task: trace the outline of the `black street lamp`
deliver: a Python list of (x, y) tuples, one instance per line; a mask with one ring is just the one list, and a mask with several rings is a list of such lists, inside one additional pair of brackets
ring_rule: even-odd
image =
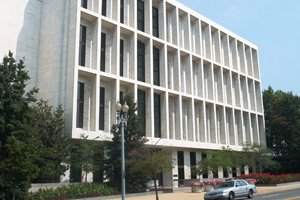
[[(124, 142), (124, 125), (126, 128), (127, 124), (127, 113), (129, 109), (129, 107), (126, 102), (126, 100), (123, 106), (117, 100), (115, 107), (117, 114), (117, 124), (120, 125), (121, 125), (121, 166), (122, 185), (122, 200), (125, 200), (125, 159)], [(121, 108), (124, 113), (124, 117), (120, 114)]]

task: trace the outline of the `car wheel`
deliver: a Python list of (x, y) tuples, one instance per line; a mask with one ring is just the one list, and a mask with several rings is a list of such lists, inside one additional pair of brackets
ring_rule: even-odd
[(247, 197), (250, 199), (253, 198), (253, 191), (251, 190), (250, 189)]
[(233, 192), (230, 192), (229, 195), (228, 200), (234, 200), (235, 198), (235, 196)]

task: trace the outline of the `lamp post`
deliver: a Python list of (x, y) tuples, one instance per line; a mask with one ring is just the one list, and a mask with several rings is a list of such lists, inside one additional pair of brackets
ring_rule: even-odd
[[(129, 107), (126, 102), (126, 100), (123, 106), (117, 100), (115, 107), (117, 114), (117, 124), (120, 125), (121, 125), (121, 166), (122, 185), (122, 200), (125, 200), (125, 159), (124, 142), (124, 125), (127, 126), (127, 113), (129, 109)], [(124, 113), (124, 117), (120, 114), (121, 108)]]

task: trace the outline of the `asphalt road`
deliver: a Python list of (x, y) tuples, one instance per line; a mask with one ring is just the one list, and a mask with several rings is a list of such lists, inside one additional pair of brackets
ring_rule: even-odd
[(258, 195), (255, 195), (253, 199), (262, 200), (298, 200), (296, 199), (300, 200), (300, 189), (296, 189), (298, 190), (283, 191), (271, 193)]

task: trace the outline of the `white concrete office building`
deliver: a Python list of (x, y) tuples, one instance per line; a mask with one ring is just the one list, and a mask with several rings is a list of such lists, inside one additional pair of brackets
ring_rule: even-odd
[[(158, 142), (163, 148), (174, 147), (173, 155), (176, 166), (170, 173), (162, 173), (159, 184), (177, 186), (199, 178), (191, 172), (191, 166), (201, 159), (205, 150), (216, 150), (226, 145), (233, 149), (240, 150), (245, 142), (266, 144), (266, 137), (264, 131), (264, 119), (258, 50), (255, 45), (174, 0), (12, 0), (0, 2), (0, 22), (2, 26), (0, 33), (0, 56), (7, 54), (10, 48), (19, 59), (25, 56), (25, 63), (32, 79), (28, 87), (34, 86), (40, 89), (37, 97), (48, 100), (52, 106), (64, 105), (67, 129), (73, 139), (80, 138), (80, 134), (84, 133), (92, 138), (99, 136), (103, 139), (111, 138), (110, 129), (116, 120), (115, 104), (127, 90), (134, 93), (134, 97), (139, 106), (139, 115), (145, 118), (144, 125), (149, 146)], [(233, 175), (220, 172), (214, 178), (229, 177)]]

